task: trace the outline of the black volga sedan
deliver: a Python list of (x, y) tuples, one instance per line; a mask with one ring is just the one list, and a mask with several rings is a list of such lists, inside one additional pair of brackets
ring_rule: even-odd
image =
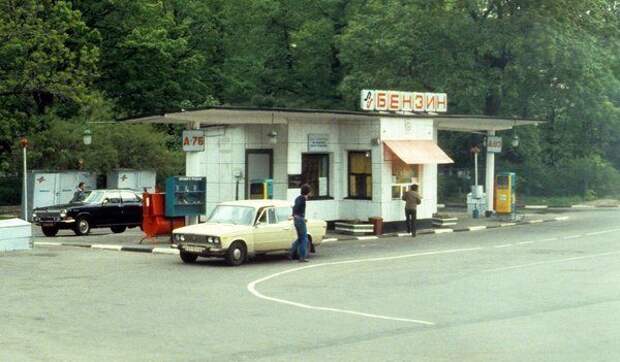
[(142, 225), (142, 202), (141, 195), (131, 190), (93, 190), (87, 192), (81, 201), (74, 201), (68, 204), (59, 205), (37, 208), (33, 210), (32, 219), (35, 224), (40, 225), (45, 236), (55, 236), (60, 229), (71, 229), (78, 235), (87, 235), (92, 228), (98, 228), (109, 227), (115, 233), (123, 233), (127, 227), (131, 228)]

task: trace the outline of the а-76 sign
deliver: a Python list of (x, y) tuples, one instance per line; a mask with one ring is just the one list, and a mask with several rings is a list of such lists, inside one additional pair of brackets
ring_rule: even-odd
[(183, 133), (183, 151), (188, 152), (196, 152), (205, 150), (205, 136), (203, 130), (184, 130)]

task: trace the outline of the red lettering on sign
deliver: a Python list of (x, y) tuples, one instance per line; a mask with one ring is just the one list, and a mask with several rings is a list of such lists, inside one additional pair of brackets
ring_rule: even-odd
[(399, 94), (397, 93), (390, 93), (389, 96), (389, 109), (395, 111), (399, 109)]
[(412, 108), (413, 101), (412, 96), (410, 93), (404, 93), (402, 97), (402, 106), (403, 110), (411, 110)]
[(377, 95), (377, 103), (376, 108), (380, 110), (385, 110), (387, 107), (387, 94), (384, 92), (378, 92)]
[(183, 142), (183, 146), (190, 145), (189, 137), (185, 136), (187, 137), (184, 137)]
[(418, 93), (414, 95), (414, 111), (424, 111), (424, 95), (419, 93)]

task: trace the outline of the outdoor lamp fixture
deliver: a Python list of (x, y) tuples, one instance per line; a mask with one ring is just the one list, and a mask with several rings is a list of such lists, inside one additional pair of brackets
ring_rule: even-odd
[(83, 143), (86, 145), (90, 145), (92, 142), (92, 134), (90, 130), (88, 129), (86, 129), (83, 134)]
[(511, 142), (512, 146), (515, 148), (519, 146), (519, 138), (516, 131), (516, 122), (515, 120), (513, 127), (513, 136)]
[(273, 130), (272, 131), (268, 133), (269, 141), (272, 144), (276, 144), (277, 142), (277, 135), (278, 135), (277, 131)]
[(272, 112), (272, 118), (271, 122), (272, 126), (272, 131), (267, 134), (267, 135), (269, 138), (269, 142), (272, 144), (276, 144), (277, 142), (277, 137), (278, 133), (277, 132), (274, 128), (274, 115)]

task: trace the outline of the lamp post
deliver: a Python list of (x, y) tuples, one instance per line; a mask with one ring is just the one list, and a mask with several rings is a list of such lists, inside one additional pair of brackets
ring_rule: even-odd
[(92, 134), (90, 130), (91, 129), (86, 129), (83, 133), (83, 143), (86, 145), (90, 145), (92, 142)]
[(24, 221), (28, 221), (28, 212), (27, 177), (27, 151), (28, 141), (25, 136), (20, 139), (20, 145), (23, 151), (23, 194), (22, 198), (23, 212)]

